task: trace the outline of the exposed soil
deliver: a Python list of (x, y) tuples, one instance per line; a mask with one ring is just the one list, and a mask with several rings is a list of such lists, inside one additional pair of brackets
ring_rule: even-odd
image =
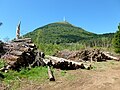
[[(105, 70), (101, 70), (95, 71), (97, 70), (76, 70), (68, 71), (65, 76), (57, 78), (56, 76), (56, 82), (50, 82), (43, 84), (41, 89), (46, 90), (120, 90), (120, 65), (119, 67), (111, 68)], [(71, 76), (68, 76), (69, 75)]]
[[(46, 81), (45, 83), (40, 85), (33, 89), (40, 90), (120, 90), (120, 65), (118, 61), (117, 64), (113, 64), (105, 66), (102, 66), (102, 70), (99, 66), (98, 69), (92, 70), (84, 70), (80, 69), (76, 70), (63, 71), (59, 70), (55, 70), (54, 72), (56, 80), (55, 82), (50, 82)], [(62, 73), (63, 72), (63, 75), (61, 75)]]
[[(43, 83), (34, 83), (30, 81), (21, 82), (20, 85), (17, 90), (120, 90), (120, 62), (114, 61), (116, 62), (112, 62), (111, 61), (107, 62), (103, 62), (97, 63), (93, 69), (91, 70), (86, 70), (82, 69), (72, 70), (64, 71), (57, 69), (54, 70), (54, 74), (56, 81), (54, 82), (50, 82), (52, 81), (47, 80)], [(0, 89), (1, 90), (1, 87)]]

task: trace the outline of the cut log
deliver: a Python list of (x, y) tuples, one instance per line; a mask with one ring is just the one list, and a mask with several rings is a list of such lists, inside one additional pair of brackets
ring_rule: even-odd
[(8, 72), (8, 71), (11, 67), (12, 66), (9, 65), (5, 66), (1, 68), (0, 67), (0, 71), (4, 72)]
[(15, 61), (20, 57), (13, 55), (5, 55), (1, 58), (3, 59), (11, 61)]
[(43, 59), (43, 61), (47, 66), (50, 61), (49, 59), (48, 59)]
[(31, 47), (35, 47), (35, 45), (36, 44), (32, 43), (27, 44)]
[(53, 73), (48, 65), (48, 72), (49, 80), (51, 81), (55, 81), (55, 79), (53, 75)]
[(88, 69), (92, 66), (89, 64), (90, 65), (86, 64), (86, 65), (81, 62), (77, 62), (70, 60), (66, 60), (68, 59), (61, 58), (50, 56), (45, 56), (51, 60), (53, 66), (58, 67), (62, 69), (68, 69), (66, 68), (71, 69), (84, 68)]
[(10, 54), (19, 56), (22, 55), (23, 52), (22, 51), (18, 51), (14, 50), (10, 52)]
[(120, 58), (113, 56), (112, 56), (109, 54), (105, 52), (102, 53), (106, 54), (104, 55), (111, 59), (118, 61), (120, 61)]
[(46, 57), (55, 62), (62, 62), (66, 61), (67, 62), (71, 62), (73, 64), (81, 65), (82, 63), (81, 62), (77, 62), (70, 60), (69, 60), (62, 58), (55, 57), (51, 56), (48, 56)]
[(12, 40), (15, 42), (30, 42), (31, 44), (31, 38), (26, 38), (22, 39)]
[(15, 50), (25, 51), (23, 52), (27, 52), (31, 49), (28, 47), (21, 47), (18, 49)]

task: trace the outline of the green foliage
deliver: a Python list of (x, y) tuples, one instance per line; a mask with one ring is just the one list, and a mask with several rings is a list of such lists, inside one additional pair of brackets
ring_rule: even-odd
[(116, 53), (120, 53), (120, 25), (119, 23), (118, 30), (115, 34), (113, 39), (113, 43), (112, 41), (114, 49)]
[(5, 75), (4, 82), (4, 83), (9, 84), (13, 81), (16, 82), (20, 80), (26, 80), (38, 82), (45, 82), (43, 81), (47, 80), (48, 76), (47, 71), (47, 67), (37, 67), (33, 68), (29, 69), (31, 70), (22, 68), (20, 72), (11, 70), (7, 73), (3, 73), (4, 77)]
[(83, 29), (75, 26), (67, 22), (58, 22), (56, 23), (52, 23), (36, 29), (32, 32), (28, 33), (25, 35), (24, 36), (24, 37), (28, 37), (32, 38), (33, 42), (37, 45), (37, 47), (43, 51), (47, 54), (52, 54), (56, 52), (57, 51), (65, 49), (74, 50), (78, 50), (82, 48), (91, 47), (107, 47), (107, 48), (111, 47), (111, 45), (112, 39), (114, 34), (113, 33), (101, 34), (100, 35), (96, 34), (86, 31)]
[(38, 45), (39, 49), (44, 52), (45, 52), (45, 54), (49, 55), (53, 55), (54, 54), (58, 51), (60, 51), (65, 49), (72, 50), (70, 51), (76, 50), (85, 49), (85, 46), (81, 44), (77, 43), (68, 43), (64, 44), (66, 43), (58, 44), (44, 44), (42, 43)]
[(32, 32), (29, 33), (24, 36), (27, 37), (31, 37), (35, 42), (39, 44), (42, 43), (49, 43), (47, 44), (51, 43), (55, 44), (56, 42), (56, 44), (65, 43), (75, 43), (83, 39), (90, 38), (96, 35), (97, 34), (95, 34), (88, 32), (81, 28), (77, 27), (74, 26), (67, 22), (59, 22), (55, 23), (49, 24), (48, 25), (38, 28)]

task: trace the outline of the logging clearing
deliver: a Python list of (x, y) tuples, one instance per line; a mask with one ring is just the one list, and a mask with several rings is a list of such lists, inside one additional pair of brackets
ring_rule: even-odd
[[(103, 51), (99, 49), (88, 49), (76, 51), (70, 51), (66, 50), (62, 51), (59, 51), (52, 56), (46, 55), (45, 56), (44, 52), (40, 51), (32, 41), (31, 38), (23, 38), (25, 39), (20, 39), (14, 40), (8, 43), (3, 43), (1, 47), (3, 49), (4, 53), (1, 54), (1, 58), (5, 61), (5, 65), (1, 68), (0, 67), (0, 71), (5, 72), (9, 72), (9, 70), (16, 70), (20, 72), (21, 68), (27, 68), (32, 69), (37, 66), (38, 67), (43, 66), (41, 67), (47, 66), (47, 72), (46, 72), (48, 75), (49, 81), (57, 81), (56, 74), (54, 74), (51, 68), (53, 68), (63, 70), (69, 70), (84, 69), (89, 70), (93, 68), (93, 62), (106, 62), (108, 60), (112, 60), (119, 61), (120, 59), (120, 58), (107, 52)], [(17, 79), (21, 82), (22, 82), (21, 78), (17, 77)], [(71, 75), (70, 78), (72, 78)], [(4, 78), (4, 75), (3, 76)]]
[(1, 56), (2, 60), (3, 58), (7, 64), (2, 68), (0, 70), (3, 71), (7, 72), (7, 70), (11, 69), (18, 70), (22, 67), (29, 67), (29, 68), (37, 66), (51, 66), (55, 68), (58, 68), (64, 70), (69, 70), (82, 68), (83, 69), (91, 69), (92, 65), (92, 62), (97, 62), (109, 60), (114, 60), (119, 61), (120, 59), (119, 57), (113, 56), (113, 55), (103, 51), (99, 49), (88, 49), (76, 51), (70, 51), (66, 50), (62, 51), (59, 51), (52, 56), (48, 56), (47, 54), (45, 59), (45, 54), (37, 49), (36, 45), (32, 42), (31, 38), (23, 38), (25, 39), (20, 39), (14, 40), (9, 43), (4, 44), (3, 48), (5, 52), (5, 54)]

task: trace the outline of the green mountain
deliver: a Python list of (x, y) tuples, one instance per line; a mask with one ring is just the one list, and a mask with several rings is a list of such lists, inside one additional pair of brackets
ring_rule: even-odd
[(55, 22), (57, 23), (53, 23), (43, 26), (44, 27), (40, 27), (31, 32), (30, 32), (23, 36), (25, 37), (29, 37), (32, 38), (33, 41), (38, 45), (42, 43), (45, 44), (52, 44), (50, 43), (54, 44), (69, 43), (82, 43), (84, 45), (92, 47), (93, 46), (103, 46), (107, 47), (111, 46), (111, 41), (114, 34), (115, 33), (101, 34), (100, 35), (98, 34), (92, 33), (85, 30), (79, 27), (77, 27), (73, 25), (68, 22)]
[(25, 37), (31, 37), (33, 40), (34, 41), (38, 43), (57, 43), (55, 44), (64, 43), (74, 43), (78, 42), (82, 40), (88, 39), (93, 37), (97, 35), (96, 34), (86, 31), (83, 29), (75, 26), (67, 22), (55, 22), (57, 23), (52, 23), (36, 29), (32, 32), (26, 34)]
[(83, 29), (84, 28), (77, 27), (73, 25), (68, 22), (58, 22), (54, 23), (51, 23), (47, 25), (40, 27), (31, 32), (28, 33), (23, 36), (23, 37), (32, 38), (32, 40), (37, 46), (37, 47), (47, 54), (49, 55), (50, 54), (52, 55), (53, 54), (57, 51), (66, 49), (73, 50), (77, 50), (88, 47), (103, 47), (107, 48), (111, 47), (112, 44), (111, 44), (113, 36), (114, 36), (114, 33), (101, 34), (97, 34), (89, 32)]

